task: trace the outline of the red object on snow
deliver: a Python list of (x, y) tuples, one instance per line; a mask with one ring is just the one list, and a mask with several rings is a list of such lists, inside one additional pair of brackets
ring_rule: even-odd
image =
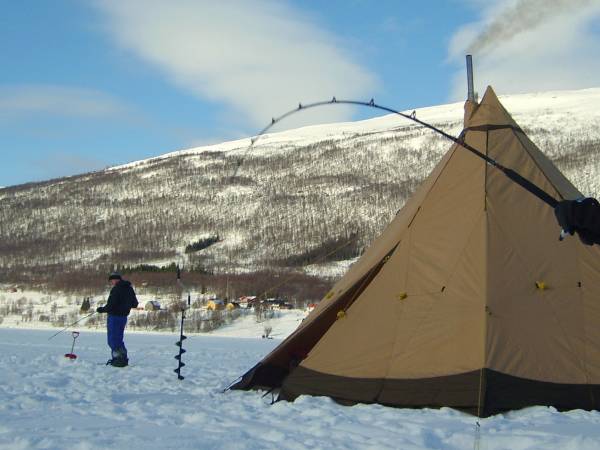
[(75, 341), (79, 335), (79, 332), (77, 331), (73, 331), (72, 334), (73, 341), (72, 345), (71, 352), (64, 355), (67, 358), (74, 360), (77, 358), (77, 355), (73, 353), (74, 348), (75, 344)]

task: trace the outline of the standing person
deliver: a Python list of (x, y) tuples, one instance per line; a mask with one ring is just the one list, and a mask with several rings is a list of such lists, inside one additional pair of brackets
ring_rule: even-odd
[(106, 305), (97, 308), (95, 312), (108, 314), (107, 321), (107, 338), (108, 344), (111, 349), (111, 359), (106, 363), (118, 367), (123, 367), (128, 365), (127, 350), (123, 340), (125, 328), (130, 309), (138, 306), (138, 301), (130, 282), (123, 279), (119, 273), (114, 272), (109, 275), (109, 281), (112, 286)]

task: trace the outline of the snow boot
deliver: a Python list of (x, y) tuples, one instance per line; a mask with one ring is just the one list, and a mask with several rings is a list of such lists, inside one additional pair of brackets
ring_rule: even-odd
[(128, 365), (128, 360), (127, 353), (126, 349), (122, 348), (124, 349), (118, 349), (113, 351), (112, 354), (113, 358), (107, 362), (107, 365), (111, 365), (115, 367), (124, 367)]
[(128, 359), (123, 357), (119, 357), (121, 358), (112, 358), (114, 359), (110, 360), (110, 364), (115, 367), (124, 367), (128, 365)]

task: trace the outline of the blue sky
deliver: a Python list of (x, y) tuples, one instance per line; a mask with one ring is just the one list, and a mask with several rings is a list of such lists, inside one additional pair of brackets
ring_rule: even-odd
[[(481, 91), (489, 83), (501, 94), (600, 86), (600, 0), (435, 0), (417, 2), (396, 0), (223, 0), (219, 2), (183, 0), (172, 1), (136, 0), (4, 0), (0, 17), (0, 133), (3, 147), (0, 169), (0, 187), (81, 173), (177, 150), (256, 134), (274, 116), (278, 116), (298, 103), (331, 98), (375, 99), (378, 103), (398, 109), (410, 109), (465, 99), (464, 55), (469, 51), (474, 54), (476, 88)], [(295, 115), (284, 127), (369, 117), (370, 111), (331, 107)]]

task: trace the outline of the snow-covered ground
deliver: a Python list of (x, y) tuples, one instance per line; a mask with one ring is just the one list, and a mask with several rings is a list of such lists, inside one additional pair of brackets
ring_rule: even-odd
[(579, 411), (560, 413), (551, 408), (535, 407), (481, 420), (480, 442), (476, 448), (476, 418), (454, 410), (401, 409), (372, 405), (341, 406), (327, 398), (301, 397), (294, 403), (280, 402), (271, 405), (271, 396), (262, 397), (260, 392), (222, 391), (277, 344), (279, 340), (191, 336), (185, 342), (183, 381), (178, 381), (174, 372), (177, 334), (127, 333), (126, 338), (132, 366), (122, 369), (102, 365), (109, 356), (104, 333), (82, 330), (74, 348), (78, 358), (73, 362), (62, 356), (71, 350), (72, 337), (68, 331), (48, 341), (54, 330), (0, 329), (0, 449), (69, 449), (82, 450), (105, 449), (373, 449), (503, 449), (520, 450), (531, 449), (591, 450), (600, 448), (600, 413)]
[(230, 324), (221, 327), (206, 334), (211, 336), (251, 338), (261, 337), (265, 331), (265, 326), (271, 329), (269, 336), (278, 339), (283, 339), (293, 332), (308, 313), (302, 310), (282, 310), (273, 312), (274, 318), (257, 322), (255, 315), (252, 313), (240, 317)]

